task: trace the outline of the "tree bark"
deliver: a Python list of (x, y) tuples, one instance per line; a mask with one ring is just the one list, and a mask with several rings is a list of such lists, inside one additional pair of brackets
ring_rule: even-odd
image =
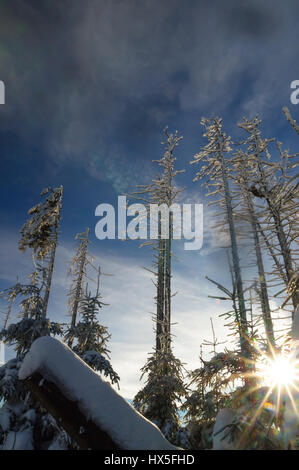
[(260, 293), (261, 306), (262, 310), (264, 325), (266, 333), (267, 339), (272, 346), (275, 347), (275, 340), (269, 300), (266, 280), (264, 267), (257, 226), (257, 220), (252, 200), (250, 195), (246, 190), (245, 197), (247, 201), (248, 210), (253, 233), (257, 264), (259, 277)]
[(238, 300), (240, 324), (240, 342), (241, 350), (245, 357), (249, 357), (248, 332), (248, 327), (246, 311), (240, 265), (236, 236), (235, 227), (233, 217), (233, 213), (231, 196), (228, 181), (224, 158), (221, 149), (220, 142), (219, 144), (219, 150), (218, 157), (221, 164), (222, 177), (224, 188), (225, 202), (228, 220), (231, 243), (232, 261), (236, 288)]
[(171, 314), (171, 249), (172, 231), (171, 212), (169, 215), (169, 236), (166, 241), (165, 268), (165, 324), (167, 339), (166, 337), (167, 343), (167, 348), (170, 349), (170, 336)]
[(164, 322), (164, 314), (165, 292), (165, 240), (161, 239), (161, 213), (159, 213), (158, 228), (158, 234), (159, 238), (158, 247), (158, 268), (157, 291), (157, 307), (156, 330), (156, 348), (157, 352), (162, 350), (162, 341)]
[[(83, 241), (83, 245), (80, 263), (79, 269), (79, 273), (76, 286), (75, 296), (73, 308), (72, 313), (71, 325), (73, 328), (76, 324), (76, 322), (78, 310), (79, 305), (80, 297), (82, 290), (82, 284), (85, 264), (86, 262), (87, 249), (89, 232), (89, 228), (87, 228), (86, 231), (86, 236), (84, 240)], [(69, 347), (73, 346), (72, 345), (73, 340), (71, 337), (68, 342)]]
[(51, 251), (50, 260), (47, 279), (46, 288), (43, 304), (43, 309), (42, 313), (43, 317), (46, 317), (49, 298), (54, 268), (55, 257), (58, 240), (58, 232), (60, 216), (62, 197), (62, 192), (63, 190), (61, 186), (61, 192), (60, 199), (58, 203), (58, 212), (55, 224), (54, 232), (55, 234), (54, 236), (53, 247)]

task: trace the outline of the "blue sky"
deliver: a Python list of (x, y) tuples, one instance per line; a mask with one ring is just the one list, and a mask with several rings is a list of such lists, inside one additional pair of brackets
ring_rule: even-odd
[(208, 275), (228, 284), (225, 255), (219, 248), (221, 241), (209, 228), (212, 217), (199, 184), (192, 183), (195, 169), (188, 164), (204, 142), (200, 122), (202, 116), (222, 115), (226, 131), (237, 140), (241, 135), (235, 124), (245, 116), (251, 118), (258, 114), (263, 120), (263, 128), (267, 137), (275, 136), (292, 151), (296, 151), (296, 135), (286, 122), (281, 110), (284, 105), (289, 106), (294, 118), (299, 118), (299, 107), (290, 103), (290, 82), (299, 78), (298, 45), (299, 3), (295, 0), (200, 1), (190, 0), (89, 0), (85, 1), (55, 0), (1, 0), (0, 5), (0, 78), (6, 85), (6, 104), (0, 107), (0, 137), (1, 179), (0, 192), (1, 240), (0, 287), (10, 286), (18, 274), (24, 281), (30, 269), (30, 258), (17, 251), (18, 231), (26, 219), (26, 211), (39, 200), (39, 193), (46, 186), (64, 185), (64, 202), (60, 242), (49, 314), (52, 318), (65, 320), (66, 304), (65, 296), (69, 283), (65, 273), (74, 249), (73, 235), (89, 226), (91, 230), (92, 251), (107, 272), (115, 273), (113, 277), (103, 279), (103, 295), (110, 305), (102, 315), (112, 334), (111, 347), (112, 361), (122, 380), (122, 393), (131, 397), (138, 389), (139, 371), (153, 345), (151, 317), (154, 293), (150, 277), (141, 267), (151, 265), (151, 251), (134, 242), (98, 241), (94, 235), (96, 205), (102, 202), (116, 203), (118, 194), (134, 191), (136, 184), (148, 183), (157, 172), (152, 160), (161, 157), (162, 130), (167, 125), (185, 136), (177, 151), (177, 168), (186, 168), (185, 173), (177, 178), (177, 185), (186, 186), (185, 200), (204, 203), (205, 231), (204, 247), (201, 252), (184, 252), (179, 242), (176, 248), (179, 260), (174, 267), (173, 288), (180, 291), (173, 301), (173, 315), (176, 353), (190, 368), (198, 365), (199, 343), (210, 336), (209, 317), (214, 317), (216, 334), (222, 338), (226, 331), (217, 316), (227, 308), (207, 298), (214, 290), (203, 277)]

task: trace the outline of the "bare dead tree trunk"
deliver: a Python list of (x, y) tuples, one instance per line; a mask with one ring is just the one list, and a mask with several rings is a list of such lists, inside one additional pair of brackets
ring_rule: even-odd
[(58, 235), (60, 216), (63, 191), (62, 185), (60, 188), (60, 198), (58, 204), (57, 210), (58, 210), (54, 228), (54, 236), (53, 245), (50, 256), (50, 260), (48, 270), (48, 274), (46, 283), (46, 287), (43, 304), (43, 308), (42, 315), (46, 318), (49, 299), (52, 280), (54, 269), (54, 265), (57, 245), (58, 243)]
[(44, 297), (43, 306), (43, 311), (42, 313), (43, 317), (46, 317), (49, 298), (53, 273), (54, 269), (54, 265), (55, 259), (57, 240), (57, 235), (55, 238), (55, 244), (52, 249), (51, 252), (50, 258), (48, 275), (46, 284), (46, 288)]
[(166, 325), (167, 343), (167, 347), (170, 348), (170, 344), (171, 314), (171, 251), (172, 229), (172, 224), (171, 220), (172, 218), (172, 214), (169, 214), (169, 236), (166, 242), (166, 253), (165, 258), (166, 256), (165, 265), (165, 321)]
[(164, 333), (164, 321), (165, 289), (165, 240), (161, 238), (161, 213), (159, 213), (158, 228), (158, 234), (159, 238), (158, 247), (158, 268), (157, 291), (157, 308), (156, 331), (156, 350), (161, 352), (162, 346), (162, 337)]
[[(257, 191), (256, 188), (253, 188), (254, 194), (261, 198), (265, 199), (270, 213), (272, 217), (274, 224), (274, 228), (279, 244), (280, 248), (280, 252), (284, 263), (285, 277), (288, 283), (290, 283), (292, 279), (294, 274), (292, 258), (291, 252), (284, 229), (280, 213), (278, 209), (273, 201), (265, 184), (264, 177), (263, 167), (259, 164), (259, 168), (261, 179), (264, 182), (262, 191)], [(295, 289), (291, 296), (293, 305), (295, 310), (299, 302), (299, 296)]]
[(286, 286), (288, 285), (288, 281), (282, 266), (279, 261), (266, 235), (259, 222), (257, 220), (257, 225), (259, 233), (261, 233), (262, 236), (264, 240), (266, 246), (275, 264), (278, 271)]
[(250, 194), (246, 194), (247, 203), (248, 207), (248, 211), (252, 228), (257, 264), (259, 278), (260, 292), (260, 298), (264, 325), (267, 338), (270, 344), (274, 347), (275, 345), (275, 341), (273, 325), (271, 314), (266, 280), (264, 267), (258, 232), (257, 219), (255, 213), (254, 208)]
[[(289, 284), (293, 277), (294, 273), (292, 260), (290, 248), (284, 231), (280, 215), (278, 210), (274, 206), (271, 201), (268, 197), (266, 197), (267, 203), (273, 217), (274, 222), (277, 236), (281, 249), (281, 253), (284, 261), (286, 276)], [(297, 291), (292, 292), (292, 302), (295, 310), (299, 302), (299, 296)]]
[(240, 342), (241, 350), (245, 357), (249, 357), (248, 332), (248, 328), (247, 319), (242, 280), (238, 250), (235, 227), (233, 217), (233, 213), (231, 196), (228, 181), (225, 165), (224, 158), (220, 147), (219, 149), (219, 160), (221, 164), (221, 168), (224, 188), (225, 202), (231, 242), (232, 261), (235, 283), (238, 300), (240, 324)]
[(78, 310), (79, 303), (82, 290), (82, 284), (84, 272), (84, 268), (86, 263), (86, 259), (88, 242), (89, 232), (89, 228), (87, 228), (86, 231), (85, 237), (83, 241), (82, 254), (79, 267), (79, 273), (76, 286), (74, 302), (72, 313), (71, 326), (75, 326)]
[[(259, 135), (256, 126), (251, 130), (246, 129), (253, 138), (253, 150), (256, 161), (259, 179), (258, 183), (262, 190), (257, 189), (254, 184), (250, 191), (257, 197), (265, 199), (271, 217), (272, 217), (274, 224), (274, 230), (276, 234), (280, 248), (280, 252), (284, 263), (284, 266), (287, 282), (290, 283), (294, 274), (292, 257), (290, 247), (283, 226), (283, 224), (279, 208), (268, 186), (268, 183), (260, 156), (265, 149), (266, 148)], [(294, 307), (294, 311), (299, 302), (299, 296), (295, 289), (291, 296)]]
[(248, 158), (247, 154), (240, 152), (236, 154), (235, 166), (237, 174), (236, 178), (238, 186), (240, 189), (245, 205), (245, 209), (248, 215), (249, 221), (251, 226), (253, 238), (256, 257), (259, 279), (259, 288), (260, 286), (259, 294), (264, 325), (268, 343), (273, 346), (275, 346), (275, 342), (273, 326), (269, 301), (266, 279), (258, 231), (258, 221), (253, 202), (252, 196), (249, 187), (249, 179), (246, 165), (244, 159)]

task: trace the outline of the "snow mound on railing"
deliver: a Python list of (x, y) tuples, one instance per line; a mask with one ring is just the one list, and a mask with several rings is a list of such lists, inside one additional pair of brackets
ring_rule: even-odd
[(46, 336), (38, 339), (33, 343), (23, 362), (19, 372), (19, 379), (24, 380), (38, 372), (47, 380), (53, 382), (71, 401), (76, 401), (81, 412), (110, 435), (112, 439), (125, 449), (132, 450), (146, 449), (163, 450), (173, 450), (178, 449), (168, 442), (157, 427), (139, 413), (119, 394), (108, 384), (104, 381), (67, 346), (59, 340)]

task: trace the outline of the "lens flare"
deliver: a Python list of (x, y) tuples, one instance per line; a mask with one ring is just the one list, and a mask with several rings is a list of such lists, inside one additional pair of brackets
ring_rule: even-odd
[(257, 366), (257, 374), (258, 376), (266, 386), (273, 387), (277, 386), (282, 387), (286, 387), (295, 383), (298, 379), (298, 364), (290, 357), (281, 355), (273, 358), (272, 359), (266, 358)]

